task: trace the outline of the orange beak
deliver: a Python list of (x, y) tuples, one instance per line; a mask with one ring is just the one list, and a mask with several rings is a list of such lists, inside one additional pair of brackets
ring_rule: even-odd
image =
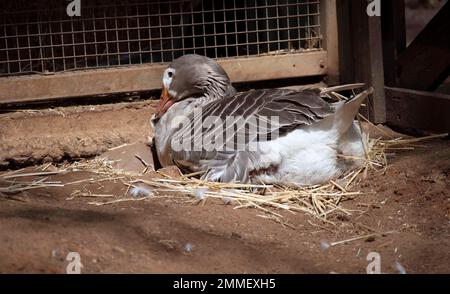
[(157, 110), (156, 116), (157, 118), (161, 118), (164, 113), (173, 105), (173, 101), (172, 101), (170, 96), (166, 88), (164, 86), (163, 88)]

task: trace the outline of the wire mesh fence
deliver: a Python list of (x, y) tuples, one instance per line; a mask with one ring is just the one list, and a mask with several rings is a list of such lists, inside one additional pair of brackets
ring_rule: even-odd
[(285, 54), (310, 50), (321, 50), (322, 46), (319, 0), (176, 0), (172, 1), (118, 0), (103, 0), (81, 1), (81, 16), (69, 17), (66, 12), (67, 1), (57, 0), (44, 1), (4, 0), (0, 12), (0, 75), (12, 75), (34, 73), (60, 72), (74, 70), (151, 63), (166, 63), (184, 54), (195, 53), (214, 58), (223, 58), (257, 56), (272, 54)]

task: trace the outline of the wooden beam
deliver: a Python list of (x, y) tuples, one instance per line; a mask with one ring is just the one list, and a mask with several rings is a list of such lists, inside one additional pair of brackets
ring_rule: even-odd
[(394, 126), (404, 128), (409, 128), (440, 133), (450, 132), (450, 95), (406, 89), (386, 87), (387, 113), (387, 123)]
[(393, 86), (397, 84), (397, 62), (398, 56), (406, 49), (406, 31), (405, 8), (405, 0), (382, 0), (382, 12), (381, 16), (382, 28), (382, 32), (384, 65), (385, 83), (389, 86)]
[(233, 82), (248, 82), (278, 79), (292, 78), (314, 76), (319, 76), (327, 74), (328, 68), (327, 51), (313, 51), (303, 53), (279, 55), (272, 55), (259, 57), (241, 58), (234, 58), (218, 60), (219, 64), (223, 67), (230, 77)]
[(328, 55), (328, 70), (326, 78), (326, 83), (331, 86), (340, 84), (340, 74), (339, 53), (338, 30), (337, 4), (336, 1), (338, 0), (320, 0), (321, 26), (321, 31), (323, 32), (322, 47), (327, 51)]
[(350, 0), (338, 0), (337, 3), (337, 7), (338, 35), (339, 56), (340, 74), (340, 83), (347, 84), (351, 83), (355, 80), (353, 50), (351, 22), (350, 19)]
[(341, 44), (341, 79), (343, 83), (349, 83), (362, 82), (374, 88), (374, 94), (369, 97), (368, 108), (365, 114), (372, 122), (379, 123), (384, 123), (386, 120), (386, 108), (384, 88), (383, 60), (382, 49), (381, 26), (381, 18), (376, 16), (369, 17), (367, 13), (367, 8), (368, 2), (365, 0), (343, 0), (338, 2), (338, 8), (340, 21), (339, 38)]
[[(73, 97), (95, 96), (101, 94), (113, 94), (117, 93), (146, 91), (160, 88), (162, 83), (162, 74), (167, 65), (144, 65), (128, 67), (78, 71), (49, 75), (20, 76), (0, 78), (0, 104), (37, 101)], [(313, 52), (246, 58), (224, 59), (218, 61), (225, 69), (233, 82), (243, 82), (276, 79), (324, 75), (327, 73), (327, 51), (315, 51)]]
[(397, 64), (397, 68), (399, 73), (399, 78), (398, 87), (428, 91), (433, 91), (447, 78), (450, 68), (450, 0), (440, 10), (404, 52), (400, 54)]

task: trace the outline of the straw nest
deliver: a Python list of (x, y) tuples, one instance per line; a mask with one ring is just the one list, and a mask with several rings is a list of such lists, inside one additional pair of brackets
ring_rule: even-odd
[[(116, 168), (115, 162), (102, 157), (60, 166), (51, 171), (46, 171), (50, 165), (40, 167), (38, 172), (30, 173), (10, 172), (0, 176), (1, 182), (0, 193), (15, 193), (40, 188), (62, 187), (87, 182), (104, 181), (103, 185), (109, 181), (120, 181), (128, 187), (126, 195), (114, 195), (74, 192), (71, 196), (79, 196), (107, 198), (112, 196), (115, 199), (88, 203), (95, 205), (104, 205), (127, 201), (140, 201), (155, 197), (188, 197), (197, 203), (204, 202), (210, 199), (220, 199), (226, 204), (233, 205), (235, 209), (250, 208), (255, 208), (262, 212), (259, 216), (277, 221), (284, 224), (282, 212), (297, 213), (306, 213), (324, 222), (333, 224), (329, 217), (335, 213), (351, 215), (352, 211), (345, 208), (340, 204), (344, 201), (355, 198), (363, 194), (358, 188), (358, 183), (365, 180), (369, 171), (382, 172), (388, 167), (387, 154), (414, 148), (414, 144), (418, 142), (447, 136), (447, 134), (420, 138), (393, 138), (388, 135), (378, 138), (371, 138), (364, 133), (363, 139), (367, 157), (361, 159), (365, 162), (362, 167), (352, 170), (335, 180), (321, 186), (297, 187), (293, 186), (287, 187), (259, 184), (261, 185), (233, 183), (225, 183), (209, 182), (198, 179), (199, 173), (172, 177), (156, 172), (154, 177), (144, 176), (149, 170), (147, 164), (143, 161), (143, 171), (139, 173), (128, 172)], [(70, 171), (89, 171), (95, 173), (95, 177), (68, 183), (57, 181), (49, 181), (49, 176)], [(344, 90), (352, 90), (362, 87), (361, 83), (333, 88), (323, 89), (322, 94), (330, 99), (348, 99), (336, 92)], [(130, 189), (143, 187), (142, 185), (148, 186), (150, 191), (141, 197), (139, 193), (128, 193)], [(368, 95), (372, 91), (368, 90), (357, 95)], [(31, 178), (37, 178), (32, 181), (23, 181), (22, 178)], [(360, 119), (365, 120), (361, 115)]]

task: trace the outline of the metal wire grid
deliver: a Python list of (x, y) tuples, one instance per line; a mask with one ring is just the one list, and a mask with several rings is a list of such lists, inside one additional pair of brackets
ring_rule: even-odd
[(82, 1), (81, 17), (69, 17), (66, 13), (66, 6), (69, 2), (52, 0), (44, 1), (7, 0), (0, 12), (0, 75), (10, 75), (28, 73), (41, 73), (136, 64), (168, 62), (184, 54), (194, 53), (216, 58), (241, 57), (286, 53), (321, 49), (321, 42), (319, 0), (218, 0), (212, 1), (202, 0), (180, 1), (108, 0)]

